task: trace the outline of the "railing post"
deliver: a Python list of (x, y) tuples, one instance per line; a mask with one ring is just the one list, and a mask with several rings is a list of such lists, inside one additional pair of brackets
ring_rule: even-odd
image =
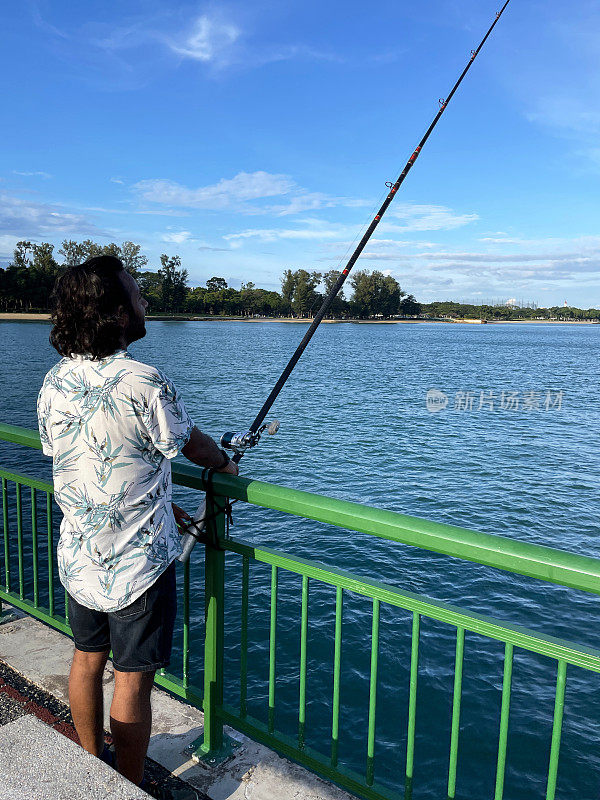
[(218, 508), (223, 504), (220, 498), (216, 503), (207, 501), (207, 530), (209, 535), (205, 550), (205, 642), (204, 665), (204, 726), (203, 743), (200, 748), (205, 757), (221, 750), (223, 743), (223, 724), (216, 711), (223, 701), (223, 666), (225, 553), (219, 546), (219, 540), (225, 537), (225, 514)]
[(226, 519), (224, 507), (227, 502), (226, 498), (220, 497), (215, 498), (208, 493), (207, 498), (207, 540), (205, 546), (205, 634), (204, 667), (204, 696), (203, 700), (204, 728), (202, 737), (192, 744), (193, 756), (209, 764), (217, 764), (230, 756), (233, 749), (240, 743), (224, 734), (220, 708), (223, 702), (224, 609), (225, 569), (225, 552), (221, 547), (220, 542), (225, 536)]

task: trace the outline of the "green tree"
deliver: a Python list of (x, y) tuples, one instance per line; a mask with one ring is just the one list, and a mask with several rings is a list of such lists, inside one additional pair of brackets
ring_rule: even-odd
[(294, 272), (294, 280), (295, 284), (293, 293), (292, 306), (294, 313), (301, 317), (305, 317), (315, 311), (317, 306), (322, 298), (317, 294), (316, 289), (321, 282), (322, 274), (315, 271), (310, 272), (303, 269), (299, 269)]
[(18, 241), (13, 254), (13, 264), (16, 269), (27, 269), (31, 264), (32, 260), (33, 246), (30, 241)]
[(137, 281), (142, 295), (149, 305), (149, 309), (152, 311), (160, 310), (162, 306), (162, 279), (158, 272), (147, 271), (137, 276)]
[(62, 257), (63, 255), (64, 265), (68, 267), (80, 264), (85, 260), (84, 250), (83, 245), (73, 240), (68, 240), (64, 239), (58, 252)]
[[(348, 304), (344, 297), (343, 288), (342, 288), (333, 300), (327, 314), (333, 317), (338, 317), (346, 315), (348, 312)], [(328, 295), (336, 284), (341, 274), (340, 270), (333, 269), (323, 274), (323, 282), (325, 289), (325, 294)]]
[(158, 272), (161, 279), (161, 301), (162, 310), (173, 313), (182, 310), (187, 291), (187, 282), (188, 272), (184, 269), (178, 269), (182, 266), (180, 257), (176, 255), (172, 257), (162, 254), (160, 257), (162, 267)]
[(122, 251), (120, 246), (113, 242), (108, 244), (101, 247), (101, 251), (99, 255), (113, 256), (120, 259), (122, 258)]
[(53, 255), (54, 247), (51, 243), (42, 243), (38, 245), (33, 245), (33, 258), (29, 272), (31, 283), (30, 300), (33, 307), (41, 309), (46, 308), (56, 280), (60, 270), (59, 266)]
[(94, 257), (102, 255), (104, 251), (103, 247), (90, 239), (86, 239), (81, 243), (82, 253), (82, 261), (88, 260)]
[(205, 313), (206, 309), (205, 296), (206, 298), (207, 291), (205, 287), (196, 287), (196, 288), (188, 290), (185, 306), (186, 310), (193, 313)]
[(415, 297), (411, 293), (400, 300), (399, 309), (399, 314), (406, 316), (418, 316), (421, 312), (421, 304), (416, 301)]
[(384, 317), (389, 317), (398, 313), (401, 299), (404, 295), (398, 282), (392, 276), (386, 276), (381, 272), (376, 270), (372, 272), (363, 270), (355, 273), (350, 278), (354, 291), (351, 303), (352, 310), (358, 317), (363, 318), (380, 315)]
[(134, 277), (138, 277), (149, 261), (146, 256), (141, 253), (141, 246), (130, 241), (124, 241), (121, 246), (121, 253), (120, 257), (126, 270)]
[(213, 277), (207, 281), (207, 290), (210, 292), (217, 292), (226, 290), (228, 287), (227, 281), (223, 278), (219, 277)]
[(283, 274), (282, 281), (282, 292), (281, 292), (283, 300), (291, 304), (296, 284), (296, 273), (289, 269), (286, 269)]

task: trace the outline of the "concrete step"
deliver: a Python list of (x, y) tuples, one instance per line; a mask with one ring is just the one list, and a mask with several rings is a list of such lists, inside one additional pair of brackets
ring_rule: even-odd
[(147, 800), (150, 796), (100, 760), (86, 752), (76, 744), (35, 717), (26, 714), (0, 727), (0, 800), (108, 800)]

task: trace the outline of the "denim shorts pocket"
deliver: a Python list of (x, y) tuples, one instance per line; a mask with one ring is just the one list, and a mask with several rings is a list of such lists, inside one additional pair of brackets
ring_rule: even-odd
[(145, 612), (147, 603), (147, 593), (145, 593), (130, 604), (122, 609), (113, 612), (114, 616), (122, 619), (134, 616)]

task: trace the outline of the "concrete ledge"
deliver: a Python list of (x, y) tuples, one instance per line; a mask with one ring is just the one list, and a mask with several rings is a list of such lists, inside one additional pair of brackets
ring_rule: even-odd
[(33, 716), (27, 715), (0, 727), (0, 800), (103, 800), (146, 800), (151, 797), (100, 760), (89, 754), (73, 742)]
[[(192, 760), (185, 750), (203, 732), (203, 715), (201, 711), (174, 698), (156, 687), (152, 695), (153, 724), (148, 756), (178, 777), (205, 793), (212, 800), (342, 800), (351, 800), (352, 796), (229, 727), (226, 732), (241, 743), (234, 756), (224, 763), (210, 767)], [(4, 611), (13, 615), (13, 619), (0, 625), (0, 658), (23, 676), (68, 705), (68, 676), (74, 645), (69, 638), (18, 610), (4, 605)], [(109, 710), (114, 679), (112, 665), (108, 664), (104, 678), (105, 712), (105, 728), (109, 730)], [(22, 721), (17, 720), (0, 729), (5, 731)], [(9, 796), (4, 797), (0, 789), (0, 800), (14, 800)], [(80, 757), (82, 750), (69, 742)], [(31, 798), (37, 800), (38, 795), (20, 794)], [(121, 797), (107, 793), (104, 797)], [(52, 793), (52, 799), (60, 796)], [(69, 799), (77, 797), (71, 793)]]

